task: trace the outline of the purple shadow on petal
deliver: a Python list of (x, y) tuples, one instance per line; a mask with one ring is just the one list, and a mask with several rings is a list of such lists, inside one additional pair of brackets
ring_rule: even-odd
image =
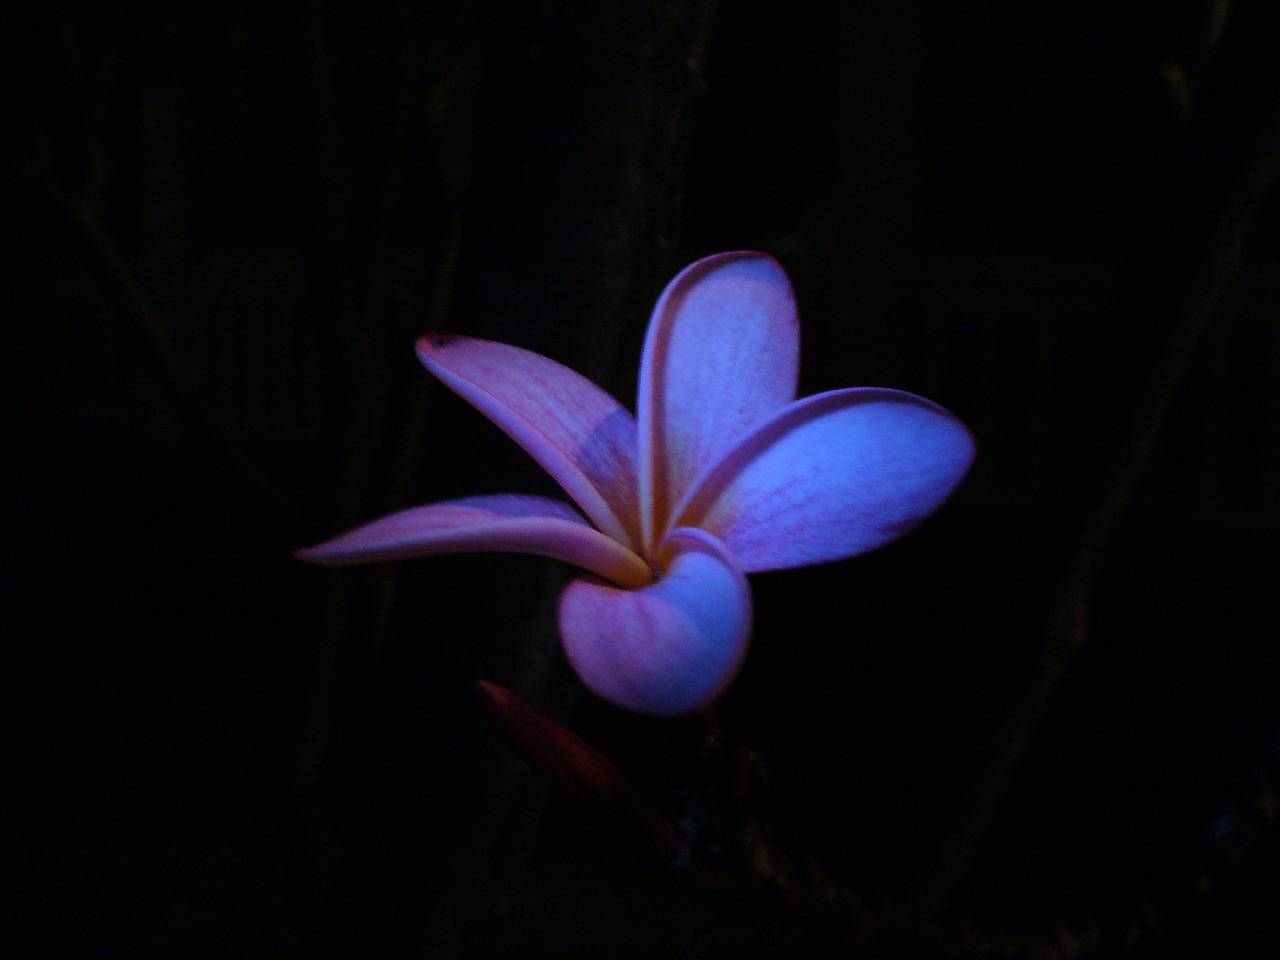
[(718, 539), (702, 530), (680, 529), (669, 535), (659, 551), (660, 576), (653, 584), (641, 590), (621, 590), (593, 577), (572, 581), (562, 594), (559, 611), (561, 634), (569, 660), (586, 686), (599, 696), (620, 707), (642, 713), (674, 717), (710, 705), (732, 681), (745, 657), (751, 629), (752, 609), (749, 586), (735, 559)]
[(546, 357), (510, 345), (461, 336), (428, 334), (417, 340), (417, 354), (427, 369), (522, 446), (567, 492), (599, 530), (637, 551), (640, 545), (636, 457), (636, 426), (634, 417), (612, 396), (578, 373)]

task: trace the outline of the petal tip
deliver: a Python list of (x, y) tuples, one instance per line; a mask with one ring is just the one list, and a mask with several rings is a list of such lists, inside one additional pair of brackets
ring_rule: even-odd
[(322, 544), (297, 548), (291, 551), (291, 556), (298, 561), (314, 564), (324, 565), (328, 562)]
[(785, 290), (789, 300), (795, 301), (789, 278), (785, 270), (778, 260), (769, 254), (751, 250), (740, 250), (713, 254), (698, 260), (681, 270), (671, 282), (664, 294), (663, 300), (677, 299), (702, 283), (715, 277), (728, 278), (748, 278), (756, 281), (779, 284)]
[(475, 690), (477, 699), (485, 709), (501, 719), (514, 698), (514, 694), (505, 687), (478, 677), (475, 682)]
[(432, 356), (440, 351), (465, 338), (455, 334), (426, 333), (419, 337), (415, 344), (415, 352), (424, 363)]

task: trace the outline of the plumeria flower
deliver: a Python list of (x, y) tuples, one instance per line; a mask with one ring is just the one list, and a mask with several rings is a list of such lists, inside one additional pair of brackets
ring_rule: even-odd
[(743, 662), (751, 632), (752, 600), (745, 574), (831, 561), (867, 552), (904, 534), (940, 506), (959, 484), (975, 455), (971, 434), (954, 416), (928, 400), (897, 390), (850, 387), (795, 400), (799, 354), (798, 320), (791, 286), (779, 263), (762, 253), (734, 252), (703, 258), (676, 275), (656, 304), (642, 351), (636, 416), (599, 387), (553, 360), (516, 347), (462, 336), (426, 335), (417, 342), (417, 354), (427, 369), (520, 444), (556, 480), (577, 506), (541, 496), (490, 495), (420, 506), (388, 516), (298, 554), (303, 560), (338, 565), (477, 551), (523, 552), (553, 557), (588, 571), (567, 585), (559, 601), (559, 628), (569, 662), (589, 689), (619, 707), (650, 714), (677, 715), (708, 706), (725, 690)]

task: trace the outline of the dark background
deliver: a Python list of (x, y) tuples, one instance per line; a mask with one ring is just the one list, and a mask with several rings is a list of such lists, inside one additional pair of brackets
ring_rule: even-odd
[[(417, 366), (411, 344), (426, 329), (461, 331), (538, 349), (630, 397), (647, 313), (666, 279), (694, 258), (730, 248), (771, 251), (794, 278), (803, 326), (802, 393), (865, 383), (921, 392), (958, 413), (979, 437), (979, 461), (956, 500), (907, 540), (846, 563), (756, 577), (757, 631), (751, 659), (721, 709), (725, 727), (767, 758), (780, 842), (854, 889), (1028, 937), (1063, 929), (1116, 933), (1137, 916), (1148, 956), (1270, 957), (1280, 940), (1275, 831), (1280, 635), (1280, 220), (1267, 188), (1276, 168), (1280, 41), (1262, 2), (756, 2), (403, 2), (367, 7), (50, 3), (14, 25), (5, 199), (13, 227), (4, 362), (13, 723), (4, 835), (18, 866), (3, 925), (32, 955), (137, 957), (424, 956), (598, 957), (829, 956), (813, 926), (751, 899), (689, 885), (592, 806), (548, 790), (509, 751), (471, 696), (478, 675), (520, 690), (606, 751), (660, 807), (672, 802), (670, 755), (691, 739), (687, 724), (625, 716), (573, 690), (548, 618), (563, 571), (538, 558), (479, 555), (333, 573), (294, 562), (288, 551), (400, 506), (485, 491), (555, 492), (520, 451)], [(1070, 600), (1088, 600), (1087, 643), (1065, 645), (1059, 616)]]

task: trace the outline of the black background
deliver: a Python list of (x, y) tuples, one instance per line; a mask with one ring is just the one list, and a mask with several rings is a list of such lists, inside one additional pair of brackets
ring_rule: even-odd
[[(864, 383), (918, 391), (954, 410), (979, 436), (978, 464), (956, 500), (909, 538), (863, 559), (755, 578), (757, 629), (752, 657), (722, 706), (725, 725), (768, 758), (781, 838), (853, 887), (917, 904), (947, 889), (951, 910), (1015, 931), (1115, 924), (1148, 908), (1161, 919), (1150, 956), (1271, 956), (1280, 908), (1273, 833), (1261, 832), (1279, 737), (1280, 289), (1275, 201), (1247, 204), (1245, 253), (1206, 274), (1229, 279), (1115, 534), (1097, 563), (1089, 643), (1076, 653), (975, 854), (948, 884), (946, 851), (1036, 669), (1063, 574), (1213, 250), (1215, 234), (1280, 105), (1280, 42), (1261, 3), (720, 2), (703, 59), (666, 58), (662, 25), (704, 8), (695, 3), (405, 3), (367, 8), (50, 4), (15, 25), (6, 205), (14, 222), (4, 355), (12, 704), (5, 838), (20, 865), (4, 924), (35, 954), (75, 956), (826, 956), (806, 925), (722, 893), (690, 889), (590, 806), (528, 786), (516, 797), (492, 789), (494, 769), (521, 770), (471, 697), (475, 676), (542, 691), (557, 711), (572, 683), (547, 665), (546, 615), (561, 573), (539, 558), (476, 556), (336, 573), (297, 564), (288, 551), (396, 507), (477, 492), (554, 492), (523, 454), (415, 364), (412, 339), (433, 326), (533, 347), (631, 396), (648, 306), (678, 267), (720, 249), (766, 249), (792, 274), (802, 315), (802, 393)], [(661, 791), (665, 743), (688, 738), (685, 725), (625, 716), (583, 695), (570, 722), (648, 790)], [(691, 90), (697, 110), (666, 142), (665, 111)], [(627, 207), (641, 174), (658, 211)], [(498, 873), (507, 899), (497, 918), (484, 894)], [(1208, 898), (1189, 894), (1200, 868), (1219, 883)]]

